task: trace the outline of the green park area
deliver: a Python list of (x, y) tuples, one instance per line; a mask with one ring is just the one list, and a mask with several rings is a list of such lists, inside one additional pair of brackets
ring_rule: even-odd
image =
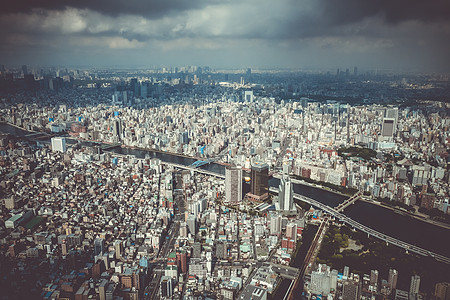
[(430, 257), (425, 257), (410, 253), (406, 253), (404, 249), (398, 247), (393, 245), (389, 245), (382, 241), (373, 237), (368, 237), (365, 233), (358, 231), (354, 231), (346, 226), (341, 226), (331, 225), (323, 240), (316, 262), (326, 264), (342, 273), (344, 266), (348, 266), (351, 272), (361, 274), (370, 274), (370, 271), (375, 269), (379, 271), (380, 278), (387, 279), (388, 273), (390, 268), (396, 269), (399, 273), (398, 283), (400, 289), (408, 290), (411, 276), (418, 273), (421, 277), (421, 288), (424, 292), (431, 293), (436, 283), (446, 281), (450, 278), (450, 269), (448, 265), (437, 261)]
[(356, 147), (344, 147), (339, 149), (338, 150), (338, 155), (344, 158), (353, 157), (359, 157), (363, 159), (368, 161), (376, 157), (377, 152), (373, 150), (368, 148)]

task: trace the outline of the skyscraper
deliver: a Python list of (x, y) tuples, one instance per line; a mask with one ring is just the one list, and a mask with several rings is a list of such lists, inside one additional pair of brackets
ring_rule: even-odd
[(119, 119), (118, 119), (113, 122), (113, 136), (117, 138), (119, 141), (122, 137), (122, 121)]
[(160, 289), (162, 299), (171, 298), (173, 294), (173, 291), (172, 278), (168, 276), (162, 276), (161, 278)]
[(370, 279), (370, 284), (373, 285), (377, 285), (378, 283), (378, 270), (371, 270)]
[(450, 283), (446, 282), (441, 282), (443, 283), (438, 283), (435, 285), (435, 289), (434, 294), (437, 300), (450, 300)]
[(255, 162), (251, 167), (251, 190), (249, 196), (257, 200), (262, 201), (268, 198), (268, 174), (269, 166), (264, 163)]
[(293, 211), (294, 209), (293, 196), (293, 186), (289, 176), (287, 175), (283, 175), (280, 181), (279, 190), (279, 199), (278, 197), (279, 210), (284, 211)]
[(94, 242), (94, 254), (95, 256), (101, 254), (99, 253), (103, 253), (104, 249), (104, 239), (100, 238), (96, 238)]
[(397, 281), (398, 277), (398, 273), (396, 269), (390, 269), (389, 272), (388, 278), (388, 282), (391, 292), (394, 289), (396, 289)]
[(420, 284), (420, 276), (418, 275), (414, 275), (411, 277), (410, 290), (410, 298), (415, 299), (415, 295), (416, 297), (419, 292)]
[(242, 199), (242, 169), (239, 167), (227, 167), (225, 170), (225, 197), (227, 202), (231, 204), (235, 205), (240, 203)]
[(383, 119), (382, 128), (382, 136), (384, 137), (388, 137), (388, 138), (392, 137), (395, 131), (395, 119), (391, 118), (385, 118)]
[(52, 149), (52, 151), (66, 152), (66, 141), (64, 137), (55, 137), (51, 139)]
[(187, 220), (187, 223), (189, 230), (192, 235), (195, 235), (196, 233), (196, 219), (194, 215), (192, 214), (190, 214)]

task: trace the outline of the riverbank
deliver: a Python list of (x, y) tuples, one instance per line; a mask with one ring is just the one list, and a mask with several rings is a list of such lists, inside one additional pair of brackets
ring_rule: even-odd
[(437, 226), (450, 230), (450, 225), (448, 224), (433, 220), (429, 219), (429, 216), (422, 214), (412, 213), (406, 210), (401, 209), (387, 205), (382, 202), (371, 200), (361, 197), (360, 200), (374, 205), (388, 209), (396, 213), (401, 215), (410, 217)]
[[(371, 200), (364, 197), (360, 197), (362, 198), (358, 199), (367, 203), (388, 209), (400, 215), (405, 216), (411, 217), (424, 222), (450, 230), (450, 224), (448, 224), (441, 222), (429, 219), (429, 216), (424, 214), (418, 213), (414, 213), (395, 207), (390, 206), (378, 201)], [(345, 197), (349, 197), (349, 195), (332, 189), (327, 187), (321, 186), (320, 183), (310, 183), (303, 180), (296, 179), (291, 177), (292, 182), (297, 184), (306, 185), (332, 193)], [(273, 176), (277, 178), (282, 178), (279, 175)], [(345, 214), (345, 209), (344, 212)]]

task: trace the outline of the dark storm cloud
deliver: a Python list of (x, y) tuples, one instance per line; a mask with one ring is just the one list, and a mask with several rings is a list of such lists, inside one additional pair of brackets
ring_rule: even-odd
[(389, 23), (398, 23), (403, 21), (416, 20), (420, 21), (433, 22), (445, 20), (450, 20), (450, 1), (446, 0), (356, 0), (318, 0), (319, 5), (322, 9), (324, 19), (328, 19), (331, 23), (340, 24), (346, 24), (360, 21), (366, 18), (378, 15), (382, 17)]
[(131, 14), (159, 18), (171, 12), (175, 12), (193, 9), (200, 8), (215, 1), (199, 0), (117, 0), (33, 0), (16, 0), (14, 1), (3, 1), (0, 5), (0, 14), (17, 13), (27, 13), (34, 9), (55, 10), (61, 10), (67, 7), (71, 7), (81, 9), (89, 9), (104, 14), (114, 16), (121, 14)]
[[(26, 58), (32, 59), (35, 53), (42, 53), (42, 57), (46, 57), (47, 53), (61, 53), (74, 61), (84, 56), (90, 57), (93, 50), (115, 57), (120, 49), (126, 49), (130, 53), (140, 53), (142, 61), (154, 59), (149, 54), (174, 59), (169, 54), (178, 51), (187, 57), (193, 57), (197, 51), (204, 51), (201, 58), (213, 60), (215, 54), (228, 58), (230, 64), (238, 56), (247, 53), (262, 53), (258, 61), (270, 60), (284, 52), (279, 59), (289, 65), (293, 62), (299, 62), (300, 52), (306, 57), (316, 57), (316, 62), (327, 56), (329, 61), (346, 59), (353, 62), (355, 56), (367, 58), (367, 65), (389, 64), (397, 60), (408, 66), (410, 61), (421, 61), (425, 66), (430, 60), (435, 65), (446, 65), (450, 71), (446, 50), (450, 47), (450, 0), (240, 0), (41, 0), (0, 1), (0, 58), (20, 63)], [(48, 61), (54, 57), (48, 54)], [(209, 59), (205, 53), (210, 53)]]

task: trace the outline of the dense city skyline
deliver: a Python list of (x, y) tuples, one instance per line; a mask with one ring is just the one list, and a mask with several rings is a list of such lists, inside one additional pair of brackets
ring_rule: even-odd
[(0, 54), (3, 59), (2, 64), (115, 66), (202, 65), (210, 65), (216, 67), (238, 67), (341, 68), (357, 66), (363, 69), (385, 69), (401, 71), (432, 71), (445, 72), (450, 70), (450, 64), (446, 53), (450, 36), (450, 7), (446, 1), (434, 1), (433, 6), (423, 1), (398, 1), (394, 4), (388, 1), (372, 3), (351, 0), (341, 1), (337, 4), (327, 0), (315, 1), (294, 1), (286, 0), (274, 2), (264, 1), (151, 1), (129, 1), (125, 4), (118, 1), (41, 1), (37, 2), (24, 0), (1, 4)]

